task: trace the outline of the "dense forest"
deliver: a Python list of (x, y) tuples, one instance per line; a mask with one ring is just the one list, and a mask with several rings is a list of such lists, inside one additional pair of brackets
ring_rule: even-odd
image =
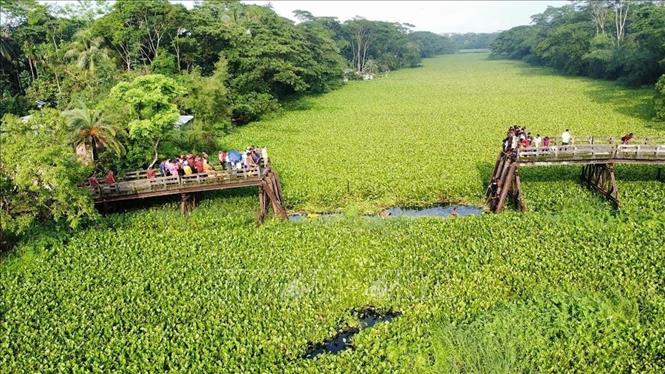
[(662, 81), (657, 86), (659, 93), (655, 98), (657, 118), (665, 119), (665, 105), (662, 100), (665, 93), (665, 78), (661, 78), (665, 72), (665, 1), (594, 0), (592, 1), (576, 1), (562, 7), (548, 7), (545, 12), (532, 16), (532, 25), (519, 26), (500, 33), (491, 45), (492, 56), (520, 59), (532, 64), (550, 66), (566, 74), (587, 76), (595, 78), (617, 80), (630, 86), (650, 85), (656, 83), (659, 77)]
[(447, 35), (451, 40), (453, 44), (457, 50), (472, 50), (476, 49), (481, 50), (485, 50), (490, 49), (491, 44), (495, 39), (499, 33), (495, 32), (496, 33), (472, 33), (450, 34)]
[[(36, 106), (48, 106), (65, 109), (80, 101), (90, 106), (101, 105), (114, 85), (147, 74), (161, 74), (172, 77), (181, 85), (187, 86), (188, 92), (178, 96), (180, 109), (194, 114), (203, 121), (222, 120), (222, 115), (194, 106), (200, 96), (209, 96), (209, 91), (222, 90), (213, 106), (219, 111), (226, 111), (237, 124), (250, 121), (274, 109), (285, 101), (301, 95), (328, 91), (342, 83), (344, 66), (354, 69), (356, 74), (373, 73), (418, 65), (421, 58), (455, 51), (449, 38), (428, 32), (409, 32), (411, 25), (367, 20), (359, 18), (343, 22), (327, 17), (315, 17), (307, 11), (296, 11), (297, 24), (279, 16), (270, 8), (243, 4), (233, 1), (204, 1), (190, 9), (164, 0), (141, 2), (119, 0), (112, 5), (102, 2), (85, 1), (75, 8), (49, 7), (25, 0), (18, 2), (4, 0), (0, 63), (3, 90), (0, 105), (0, 114), (7, 112), (24, 115)], [(346, 78), (355, 77), (352, 71)]]
[[(146, 167), (158, 159), (186, 152), (211, 152), (221, 147), (220, 140), (230, 127), (253, 121), (303, 96), (330, 91), (350, 79), (366, 79), (381, 72), (419, 65), (422, 58), (455, 51), (455, 46), (449, 37), (427, 32), (412, 32), (413, 25), (367, 20), (359, 17), (342, 22), (331, 17), (317, 17), (306, 11), (295, 11), (297, 22), (279, 16), (269, 7), (243, 4), (238, 1), (208, 0), (198, 2), (190, 8), (164, 0), (145, 2), (122, 0), (112, 2), (85, 0), (60, 6), (56, 3), (39, 3), (35, 0), (0, 0), (2, 23), (0, 34), (0, 114), (2, 117), (0, 179), (2, 232), (20, 232), (35, 220), (64, 217), (73, 225), (84, 217), (94, 214), (86, 197), (76, 186), (94, 170), (132, 170)], [(181, 115), (192, 115), (193, 120), (185, 124), (180, 123)]]

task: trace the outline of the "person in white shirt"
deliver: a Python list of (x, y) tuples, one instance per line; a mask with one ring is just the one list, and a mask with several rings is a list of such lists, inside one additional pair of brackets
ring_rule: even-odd
[(561, 134), (562, 145), (569, 145), (571, 140), (571, 135), (568, 128)]
[(537, 148), (539, 148), (541, 146), (542, 140), (539, 134), (537, 134), (535, 138), (533, 140), (533, 146)]

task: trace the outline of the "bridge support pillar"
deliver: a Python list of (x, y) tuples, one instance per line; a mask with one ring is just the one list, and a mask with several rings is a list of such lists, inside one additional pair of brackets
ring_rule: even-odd
[(520, 178), (519, 169), (517, 163), (508, 161), (506, 164), (505, 171), (497, 178), (499, 187), (496, 195), (489, 195), (489, 202), (490, 210), (495, 213), (501, 213), (506, 206), (506, 203), (508, 199), (512, 200), (520, 211), (526, 211), (526, 205), (522, 196), (522, 185)]
[(181, 205), (180, 209), (182, 215), (187, 215), (191, 213), (192, 212), (196, 205), (196, 194), (194, 193), (182, 193), (181, 196)]
[(278, 174), (269, 168), (265, 173), (261, 184), (259, 188), (259, 211), (257, 217), (257, 221), (260, 225), (268, 214), (269, 205), (271, 205), (275, 215), (282, 219), (286, 220), (288, 217), (286, 211), (283, 207), (283, 198), (281, 184)]
[(619, 209), (619, 197), (613, 164), (590, 164), (585, 166), (584, 167), (582, 173), (582, 182), (589, 188), (599, 193), (612, 202), (615, 209)]
[[(526, 205), (522, 195), (518, 164), (513, 160), (511, 156), (507, 154), (502, 154), (496, 162), (490, 186), (487, 190), (486, 195), (490, 211), (497, 213), (501, 212), (505, 207), (507, 200), (511, 199), (521, 211), (526, 211)], [(496, 188), (492, 187), (496, 180)]]

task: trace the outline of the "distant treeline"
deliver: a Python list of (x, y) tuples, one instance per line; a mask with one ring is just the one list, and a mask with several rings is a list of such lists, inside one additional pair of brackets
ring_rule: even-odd
[(532, 25), (519, 26), (500, 33), (491, 46), (492, 56), (521, 59), (532, 64), (550, 66), (564, 73), (616, 80), (629, 85), (653, 84), (665, 71), (665, 5), (662, 1), (593, 0), (595, 1), (577, 1), (561, 7), (548, 7), (545, 12), (532, 16)]
[(452, 34), (448, 34), (448, 36), (457, 50), (480, 49), (490, 49), (490, 45), (495, 39), (499, 33), (495, 32), (496, 33), (470, 33)]
[(242, 4), (237, 1), (204, 0), (189, 9), (165, 0), (141, 1), (119, 0), (112, 4), (90, 0), (63, 7), (53, 3), (40, 4), (33, 0), (0, 0), (3, 20), (0, 31), (0, 115), (7, 112), (23, 115), (39, 106), (49, 106), (63, 110), (81, 101), (93, 107), (106, 98), (112, 86), (140, 75), (157, 73), (176, 78), (188, 89), (189, 100), (180, 100), (182, 104), (197, 102), (197, 92), (209, 96), (210, 92), (193, 89), (197, 86), (217, 87), (225, 93), (212, 105), (218, 109), (213, 112), (187, 105), (179, 107), (182, 111), (194, 112), (197, 121), (223, 121), (222, 113), (237, 124), (254, 120), (278, 107), (285, 101), (303, 95), (325, 92), (340, 85), (344, 78), (353, 78), (389, 70), (417, 66), (423, 57), (454, 52), (456, 48), (450, 38), (427, 32), (409, 32), (412, 25), (368, 20), (358, 18), (342, 22), (330, 17), (316, 17), (306, 11), (296, 11), (297, 23), (277, 15), (271, 8)]

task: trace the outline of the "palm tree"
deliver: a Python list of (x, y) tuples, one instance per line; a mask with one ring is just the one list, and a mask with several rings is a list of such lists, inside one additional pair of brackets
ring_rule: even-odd
[(109, 148), (117, 154), (123, 154), (124, 148), (117, 138), (117, 132), (115, 128), (107, 124), (99, 110), (91, 110), (81, 103), (81, 108), (78, 108), (63, 112), (65, 118), (72, 134), (72, 143), (76, 148), (83, 147), (86, 149), (90, 148), (92, 152), (92, 162), (98, 161), (98, 148), (102, 147)]
[(70, 45), (64, 56), (67, 59), (72, 60), (76, 60), (76, 64), (79, 69), (87, 71), (94, 74), (98, 63), (109, 58), (108, 57), (107, 50), (101, 47), (103, 40), (101, 37), (93, 37), (89, 31), (85, 30), (76, 33), (74, 40)]

